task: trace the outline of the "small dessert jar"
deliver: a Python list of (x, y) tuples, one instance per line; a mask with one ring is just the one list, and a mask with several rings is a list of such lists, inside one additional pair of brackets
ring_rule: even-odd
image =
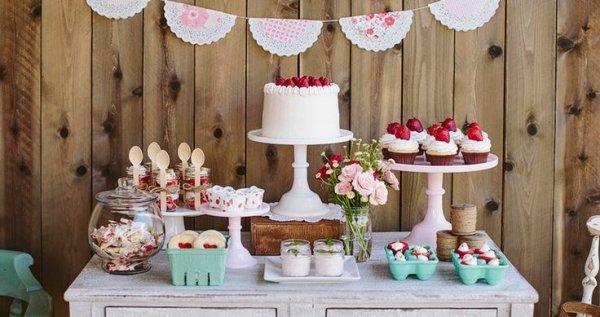
[[(203, 185), (211, 185), (210, 169), (202, 167), (200, 171), (199, 183), (196, 183), (195, 176), (195, 167), (192, 165), (186, 169), (185, 177), (182, 182), (194, 188), (195, 187)], [(185, 200), (189, 208), (195, 208), (195, 192), (191, 190), (185, 192)], [(204, 204), (208, 202), (208, 196), (206, 190), (200, 191), (200, 196), (201, 204)]]
[[(166, 197), (166, 211), (171, 212), (176, 210), (179, 203), (179, 188), (177, 176), (172, 168), (168, 168), (170, 169), (166, 169), (166, 186), (168, 190)], [(159, 182), (160, 172), (159, 170), (155, 170), (153, 173), (154, 186), (158, 187), (160, 186)], [(157, 204), (160, 208), (160, 198), (157, 202)]]
[(344, 272), (344, 252), (342, 240), (328, 239), (322, 239), (314, 242), (314, 246), (313, 250), (316, 275), (321, 276), (326, 276), (330, 277), (337, 276), (341, 276)]
[[(139, 185), (142, 186), (146, 186), (146, 187), (150, 185), (150, 173), (148, 169), (142, 165), (141, 164), (138, 168), (139, 178)], [(129, 166), (127, 169), (127, 173), (128, 177), (133, 178), (133, 166)]]
[(280, 251), (281, 255), (282, 270), (282, 274), (286, 276), (299, 277), (308, 276), (310, 271), (311, 261), (311, 257), (310, 242), (306, 240), (292, 239), (288, 240), (281, 241), (281, 247)]

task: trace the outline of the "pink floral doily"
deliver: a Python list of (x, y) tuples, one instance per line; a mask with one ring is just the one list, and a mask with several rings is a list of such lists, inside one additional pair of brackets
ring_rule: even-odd
[(177, 2), (165, 1), (165, 17), (171, 30), (176, 36), (189, 43), (199, 45), (210, 44), (226, 36), (231, 30), (235, 23), (236, 16), (221, 12)]
[(413, 16), (413, 11), (393, 11), (395, 12), (380, 13), (342, 18), (339, 20), (342, 30), (347, 38), (355, 45), (361, 48), (371, 51), (380, 51), (388, 49), (401, 42), (406, 36), (412, 24)]
[(487, 23), (495, 14), (499, 6), (499, 0), (442, 0), (437, 2), (433, 3), (428, 6), (430, 11), (439, 22), (451, 29), (459, 31), (468, 31), (473, 30)]
[(142, 11), (146, 7), (150, 0), (87, 0), (87, 4), (97, 13), (108, 18), (117, 19), (123, 19), (131, 17)]
[(300, 54), (313, 45), (320, 34), (323, 23), (320, 21), (284, 19), (264, 19), (249, 19), (250, 30), (253, 37), (261, 47), (270, 53), (281, 56), (288, 56)]

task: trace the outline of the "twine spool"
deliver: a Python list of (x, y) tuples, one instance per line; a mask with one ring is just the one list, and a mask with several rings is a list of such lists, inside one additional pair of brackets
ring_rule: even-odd
[(462, 244), (463, 243), (467, 243), (470, 249), (477, 249), (482, 247), (486, 242), (486, 237), (484, 233), (478, 232), (472, 235), (459, 236), (458, 239), (458, 245)]
[(451, 261), (451, 250), (455, 249), (458, 245), (458, 237), (452, 234), (451, 230), (443, 230), (437, 232), (437, 243), (436, 241), (437, 247), (436, 252), (439, 260), (444, 261)]
[(474, 234), (476, 230), (476, 226), (477, 210), (476, 206), (472, 204), (458, 204), (456, 205), (452, 205), (451, 208), (450, 216), (452, 227), (452, 233), (459, 236), (464, 235), (469, 235)]

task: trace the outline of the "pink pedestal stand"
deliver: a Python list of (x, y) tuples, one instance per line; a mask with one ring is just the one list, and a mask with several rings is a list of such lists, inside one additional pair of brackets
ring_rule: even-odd
[(250, 267), (257, 264), (257, 260), (253, 258), (248, 250), (242, 245), (241, 238), (241, 231), (242, 227), (241, 222), (241, 218), (246, 217), (259, 216), (265, 214), (270, 210), (270, 206), (264, 202), (260, 208), (254, 209), (247, 209), (244, 211), (235, 213), (231, 212), (224, 212), (217, 209), (211, 208), (206, 204), (200, 205), (200, 210), (206, 215), (229, 218), (229, 223), (228, 227), (230, 236), (229, 247), (227, 258), (226, 267), (234, 269)]
[(412, 244), (426, 244), (436, 248), (436, 235), (437, 231), (451, 229), (451, 224), (445, 219), (443, 208), (443, 195), (445, 191), (443, 188), (443, 174), (448, 173), (460, 173), (480, 171), (490, 169), (498, 165), (498, 157), (490, 153), (487, 162), (480, 164), (465, 165), (461, 156), (455, 159), (454, 165), (446, 166), (432, 166), (426, 161), (424, 156), (417, 157), (414, 165), (406, 164), (395, 164), (392, 169), (397, 171), (423, 173), (427, 173), (427, 187), (426, 192), (428, 199), (426, 214), (423, 220), (414, 226), (410, 234), (405, 240)]

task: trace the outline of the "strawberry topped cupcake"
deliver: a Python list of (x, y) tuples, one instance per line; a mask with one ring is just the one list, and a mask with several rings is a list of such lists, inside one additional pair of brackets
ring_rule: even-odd
[(379, 142), (380, 143), (382, 147), (382, 151), (383, 155), (386, 160), (390, 158), (389, 150), (389, 146), (392, 142), (396, 140), (396, 131), (402, 126), (401, 123), (397, 122), (393, 122), (389, 124), (384, 135), (380, 137)]
[(465, 164), (477, 164), (486, 162), (491, 149), (491, 142), (490, 140), (477, 123), (471, 123), (468, 127), (467, 134), (461, 143), (461, 147)]
[(422, 155), (424, 151), (422, 147), (427, 137), (427, 133), (425, 131), (421, 122), (418, 118), (415, 117), (408, 120), (406, 124), (410, 131), (411, 137), (411, 139), (414, 139), (419, 145), (419, 151), (417, 155)]
[(405, 164), (414, 164), (416, 156), (419, 151), (419, 144), (413, 139), (411, 139), (411, 134), (409, 129), (405, 126), (402, 126), (396, 130), (396, 140), (390, 143), (388, 149), (390, 156), (396, 163)]
[(434, 138), (434, 140), (428, 143), (426, 153), (428, 161), (433, 165), (453, 165), (455, 157), (458, 151), (458, 147), (450, 137), (450, 134), (448, 129), (441, 127), (439, 127), (431, 130), (431, 134)]
[(449, 117), (450, 118), (447, 118), (441, 123), (442, 127), (446, 128), (449, 132), (451, 140), (455, 142), (458, 146), (461, 146), (462, 141), (464, 137), (464, 136), (463, 132), (459, 129), (457, 127), (456, 123), (454, 119)]

